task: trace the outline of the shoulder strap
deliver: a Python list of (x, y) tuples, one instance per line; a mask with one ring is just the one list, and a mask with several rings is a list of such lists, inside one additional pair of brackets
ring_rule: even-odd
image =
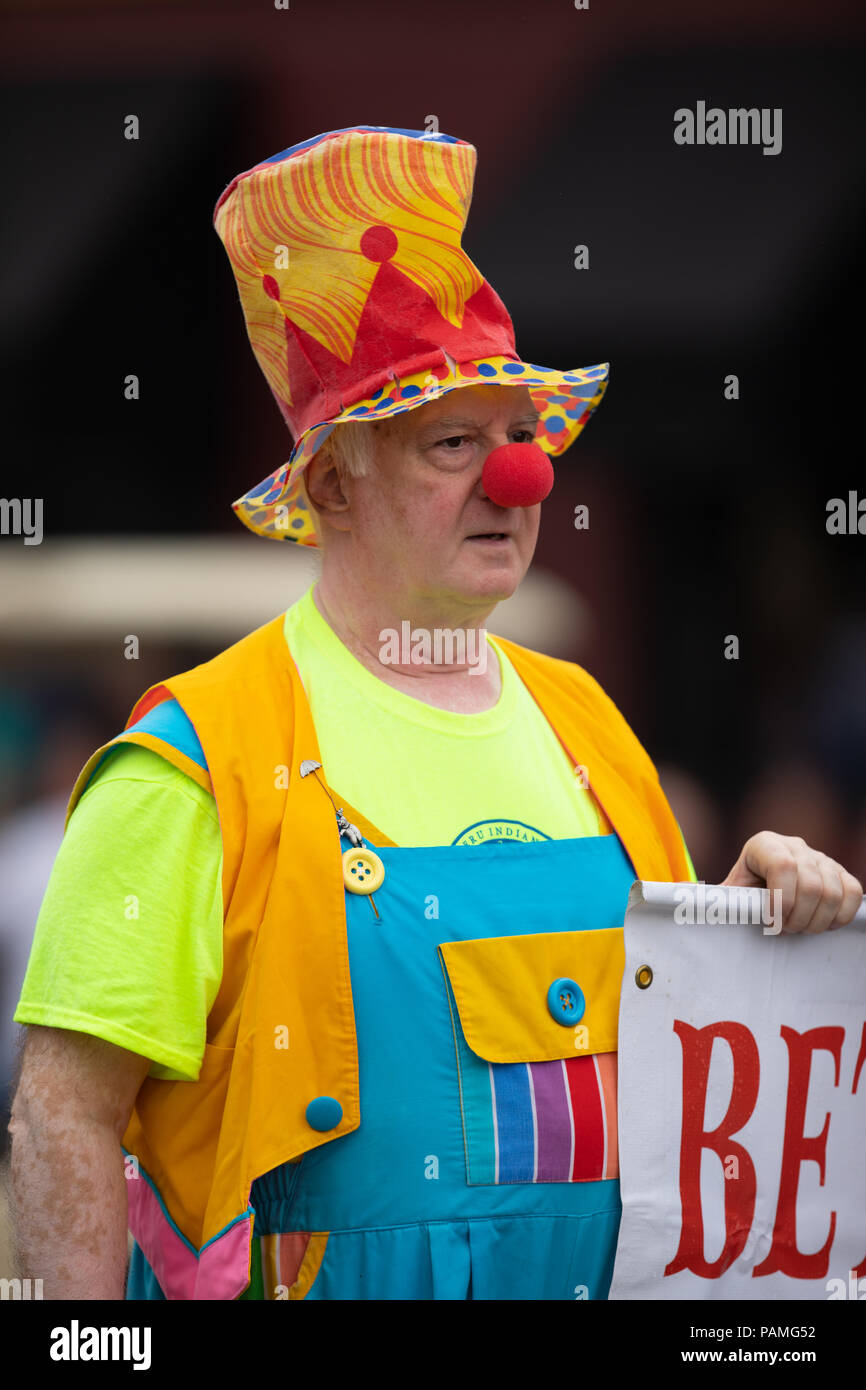
[(96, 750), (87, 761), (78, 776), (68, 803), (65, 826), (77, 804), (96, 772), (113, 749), (124, 743), (130, 743), (149, 748), (170, 762), (213, 795), (213, 788), (204, 753), (192, 724), (180, 705), (165, 686), (155, 687), (163, 693), (160, 699), (151, 702), (149, 710), (133, 723), (128, 723), (125, 730)]
[(682, 834), (660, 784), (655, 767), (618, 708), (593, 677), (577, 664), (536, 652), (497, 636), (498, 641), (558, 736), (574, 765), (584, 767), (589, 785), (624, 844), (638, 878), (650, 881), (678, 882), (691, 880)]

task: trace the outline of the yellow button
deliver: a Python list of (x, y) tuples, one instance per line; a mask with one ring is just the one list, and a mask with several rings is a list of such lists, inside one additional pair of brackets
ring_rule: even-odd
[(383, 862), (374, 851), (364, 847), (347, 849), (342, 857), (344, 883), (348, 891), (358, 894), (370, 894), (376, 891), (384, 881), (385, 871)]

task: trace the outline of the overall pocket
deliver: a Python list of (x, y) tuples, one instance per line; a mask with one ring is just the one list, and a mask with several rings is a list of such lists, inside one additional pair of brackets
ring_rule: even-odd
[(438, 949), (453, 1026), (468, 1185), (532, 1182), (594, 1181), (618, 1177), (616, 1101), (617, 1022), (625, 953), (622, 928), (489, 938), (440, 943)]

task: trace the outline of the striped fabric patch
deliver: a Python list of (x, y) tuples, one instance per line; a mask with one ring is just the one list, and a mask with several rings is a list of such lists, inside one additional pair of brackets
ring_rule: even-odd
[(619, 1177), (616, 1108), (617, 1052), (570, 1057), (551, 1061), (501, 1064), (487, 1062), (471, 1051), (466, 1043), (452, 996), (451, 1002), (456, 1046), (468, 1185), (538, 1182), (594, 1181)]

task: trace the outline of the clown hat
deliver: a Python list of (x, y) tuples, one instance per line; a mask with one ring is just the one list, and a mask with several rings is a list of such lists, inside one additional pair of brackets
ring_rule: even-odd
[(321, 134), (277, 154), (233, 179), (216, 204), (213, 221), (230, 259), (253, 349), (295, 442), (290, 459), (231, 505), (242, 522), (258, 535), (316, 547), (316, 537), (299, 484), (305, 467), (336, 425), (349, 420), (375, 420), (405, 412), (453, 390), (482, 383), (528, 386), (540, 416), (535, 442), (550, 456), (560, 455), (574, 442), (601, 400), (608, 383), (608, 363), (563, 371), (522, 361), (516, 351), (513, 324), (502, 301), (462, 249), (461, 240), (471, 201), (476, 155), (473, 145), (449, 135), (384, 127), (360, 126)]

